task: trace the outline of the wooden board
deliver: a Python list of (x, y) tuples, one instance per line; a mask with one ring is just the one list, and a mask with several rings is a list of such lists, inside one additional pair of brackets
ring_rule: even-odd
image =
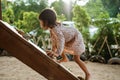
[(25, 64), (27, 65), (36, 71), (41, 75), (42, 75), (49, 80), (80, 80), (77, 78), (71, 73), (67, 70), (57, 63), (55, 62), (47, 56), (46, 55), (44, 51), (41, 51), (43, 50), (39, 48), (30, 43), (17, 33), (14, 29), (10, 27), (10, 25), (2, 21), (0, 21), (0, 48), (2, 48), (6, 50), (14, 56)]

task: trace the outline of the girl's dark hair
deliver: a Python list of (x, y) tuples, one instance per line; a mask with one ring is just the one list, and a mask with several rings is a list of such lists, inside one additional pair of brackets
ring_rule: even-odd
[(47, 26), (51, 28), (55, 26), (56, 24), (56, 14), (53, 10), (49, 9), (46, 9), (42, 11), (39, 16), (39, 19), (43, 21), (45, 27), (46, 26)]

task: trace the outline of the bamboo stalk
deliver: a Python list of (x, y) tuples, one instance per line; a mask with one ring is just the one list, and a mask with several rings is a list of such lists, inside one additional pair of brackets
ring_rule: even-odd
[(109, 53), (112, 59), (112, 54), (110, 48), (108, 44), (108, 43), (107, 39), (106, 42), (108, 49)]
[(106, 35), (102, 45), (99, 50), (98, 52), (98, 56), (99, 55), (107, 39), (107, 37)]
[(117, 44), (118, 46), (118, 42), (116, 37), (114, 37), (116, 45)]
[(101, 38), (99, 37), (96, 41), (93, 46), (93, 50), (99, 40)]

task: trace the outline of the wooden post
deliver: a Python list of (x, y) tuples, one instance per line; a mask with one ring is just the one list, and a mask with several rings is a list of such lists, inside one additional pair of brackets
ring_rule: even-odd
[(1, 0), (0, 1), (0, 20), (2, 20), (2, 7)]
[(100, 37), (99, 36), (93, 46), (93, 50), (94, 49), (98, 41), (99, 41)]
[(104, 40), (98, 52), (98, 56), (99, 55), (107, 39), (107, 36), (105, 36)]
[(110, 49), (107, 39), (106, 41), (107, 47), (110, 55), (112, 59), (112, 54)]
[(57, 63), (47, 56), (43, 50), (35, 46), (31, 43), (26, 40), (17, 33), (12, 29), (11, 29), (9, 24), (6, 24), (2, 21), (0, 21), (0, 47), (6, 50), (14, 56), (25, 64), (27, 65), (37, 72), (41, 75), (42, 75), (49, 80), (80, 80), (74, 76), (71, 72), (64, 68), (59, 64)]
[(115, 41), (116, 44), (119, 45), (116, 37), (114, 37)]

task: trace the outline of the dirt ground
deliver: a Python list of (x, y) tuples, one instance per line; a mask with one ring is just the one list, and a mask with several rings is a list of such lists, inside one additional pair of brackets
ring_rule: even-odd
[[(21, 62), (15, 58), (13, 57), (0, 57), (0, 80), (48, 80), (46, 79), (42, 76), (41, 76), (36, 72)], [(114, 65), (102, 64), (98, 63), (86, 62), (86, 64), (88, 68), (92, 75), (92, 80), (120, 80), (120, 65)], [(67, 63), (62, 63), (62, 65), (63, 65), (73, 73), (77, 76), (81, 76), (84, 77), (84, 73), (83, 72), (78, 66), (75, 62), (65, 62)]]

